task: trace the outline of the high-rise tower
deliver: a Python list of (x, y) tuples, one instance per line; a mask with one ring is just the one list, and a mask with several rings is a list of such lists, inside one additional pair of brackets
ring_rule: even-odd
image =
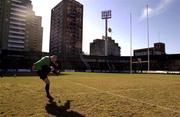
[[(4, 50), (23, 51), (30, 51), (28, 50), (41, 51), (42, 49), (42, 34), (43, 30), (41, 26), (41, 17), (35, 15), (34, 11), (32, 9), (32, 5), (30, 0), (0, 0), (0, 50)], [(38, 43), (38, 47), (33, 45), (37, 45)]]
[(74, 0), (63, 0), (53, 8), (51, 12), (51, 20), (50, 39), (50, 53), (53, 54), (59, 54), (59, 53), (65, 56), (72, 56), (77, 55), (82, 52), (82, 41), (83, 23), (83, 5), (78, 2)]

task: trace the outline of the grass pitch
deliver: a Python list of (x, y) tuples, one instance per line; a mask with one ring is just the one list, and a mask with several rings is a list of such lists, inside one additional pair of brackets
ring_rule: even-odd
[(53, 116), (62, 117), (128, 117), (180, 117), (180, 76), (176, 75), (164, 75), (142, 74), (135, 74), (131, 75), (127, 74), (117, 74), (95, 73), (63, 73), (63, 75), (57, 76), (49, 76), (51, 83), (51, 95), (55, 98), (54, 102), (49, 102), (45, 95), (44, 87), (44, 83), (37, 77), (12, 77), (0, 78), (0, 117), (8, 117), (12, 116), (23, 117), (55, 117)]

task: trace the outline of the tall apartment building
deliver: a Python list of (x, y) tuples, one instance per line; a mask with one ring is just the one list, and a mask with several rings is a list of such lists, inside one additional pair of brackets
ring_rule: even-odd
[[(90, 42), (90, 55), (101, 56), (105, 56), (105, 39), (98, 39), (94, 40), (91, 44)], [(114, 43), (116, 42), (110, 37), (108, 37), (108, 56), (120, 56), (121, 54), (121, 47), (119, 47), (118, 43)]]
[(63, 0), (53, 8), (51, 12), (51, 20), (50, 39), (50, 53), (52, 54), (56, 54), (60, 53), (62, 55), (68, 56), (75, 55), (79, 55), (80, 52), (82, 52), (82, 47), (83, 21), (83, 5), (78, 2), (74, 0)]
[(42, 32), (41, 21), (41, 17), (35, 15), (32, 9), (32, 5), (30, 0), (0, 0), (0, 49), (5, 50), (25, 51), (33, 50), (37, 51), (41, 51), (42, 49)]
[(31, 21), (28, 21), (27, 30), (28, 28), (28, 35), (27, 39), (29, 40), (28, 44), (29, 42), (29, 49), (35, 51), (42, 51), (42, 41), (43, 33), (43, 29), (40, 24), (41, 24), (42, 18), (39, 16), (35, 16), (35, 15), (34, 11), (30, 11), (29, 13), (29, 17), (31, 18), (27, 18)]

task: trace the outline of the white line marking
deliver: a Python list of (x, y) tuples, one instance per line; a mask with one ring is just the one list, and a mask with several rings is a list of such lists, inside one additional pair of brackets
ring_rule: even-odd
[[(100, 91), (102, 92), (97, 91), (99, 92), (87, 92), (89, 93), (85, 92), (80, 92), (73, 94), (69, 94), (73, 96), (76, 95), (82, 95), (95, 94), (101, 94), (105, 92)], [(132, 91), (136, 90), (134, 91), (145, 90), (142, 88), (138, 88), (140, 89), (131, 89), (123, 90), (125, 89), (119, 90), (109, 90), (108, 92), (114, 93), (118, 92), (127, 91)], [(93, 88), (93, 90), (94, 90), (94, 89)], [(60, 95), (60, 94), (59, 93), (59, 95)]]
[(109, 92), (116, 92), (129, 91), (137, 91), (144, 90), (144, 88), (139, 88), (135, 89), (125, 89), (113, 90), (109, 90)]
[(180, 115), (180, 111), (178, 110), (174, 110), (168, 107), (157, 105), (150, 103), (142, 101), (132, 98), (122, 95), (118, 94), (115, 94), (109, 91), (105, 91), (98, 89), (97, 88), (86, 85), (76, 82), (68, 81), (73, 83), (74, 83), (74, 84), (88, 88), (99, 92), (105, 93), (109, 95), (112, 95), (113, 96), (122, 98), (132, 101), (139, 103), (145, 104), (153, 107), (155, 106), (156, 107), (166, 110), (176, 113), (179, 113)]

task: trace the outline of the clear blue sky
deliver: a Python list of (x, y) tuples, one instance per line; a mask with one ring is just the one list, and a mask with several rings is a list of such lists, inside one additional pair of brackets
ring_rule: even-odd
[[(147, 47), (146, 18), (144, 13), (146, 12), (145, 9), (147, 2), (148, 1), (149, 5), (149, 10), (150, 19), (149, 17), (150, 29), (150, 46), (153, 46), (153, 43), (160, 41), (166, 43), (166, 52), (169, 54), (176, 53), (180, 53), (180, 9), (179, 4), (180, 6), (180, 0), (124, 0), (76, 0), (84, 5), (84, 12), (83, 35), (83, 50), (85, 53), (89, 53), (89, 45), (93, 40), (97, 38), (101, 38), (104, 33), (104, 22), (101, 18), (101, 10), (107, 10), (112, 9), (112, 19), (109, 20), (109, 25), (112, 29), (112, 34), (108, 34), (122, 47), (121, 51), (123, 56), (130, 55), (129, 42), (130, 44), (129, 33), (129, 17), (131, 11), (133, 15), (133, 49), (143, 48)], [(43, 19), (42, 25), (44, 29), (43, 40), (43, 51), (49, 51), (49, 41), (50, 19), (50, 15), (51, 9), (62, 0), (32, 0), (33, 8), (37, 15), (41, 15)]]

